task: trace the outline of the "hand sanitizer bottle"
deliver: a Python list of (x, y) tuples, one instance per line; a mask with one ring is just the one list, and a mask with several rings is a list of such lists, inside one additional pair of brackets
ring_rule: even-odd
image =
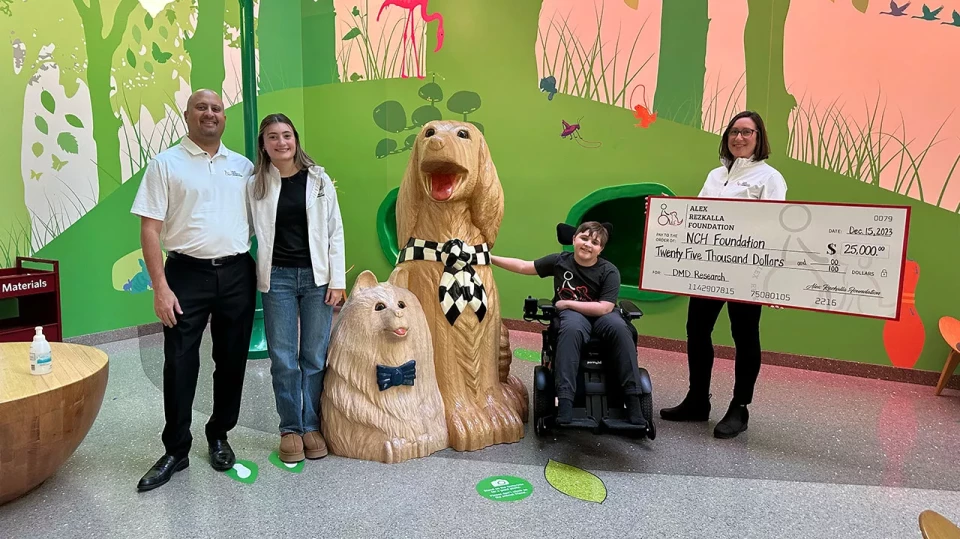
[(31, 374), (39, 375), (50, 373), (52, 368), (51, 359), (51, 348), (44, 335), (41, 326), (35, 327), (36, 333), (30, 348), (30, 358)]

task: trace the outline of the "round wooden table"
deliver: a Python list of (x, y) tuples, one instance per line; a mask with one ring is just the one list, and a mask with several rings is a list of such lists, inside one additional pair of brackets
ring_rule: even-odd
[(17, 343), (0, 343), (0, 505), (19, 497), (36, 487), (51, 476), (73, 453), (89, 431), (101, 407), (108, 378), (108, 357), (102, 350), (86, 346), (51, 341), (52, 359), (52, 371), (44, 375), (30, 375), (29, 352), (30, 342)]

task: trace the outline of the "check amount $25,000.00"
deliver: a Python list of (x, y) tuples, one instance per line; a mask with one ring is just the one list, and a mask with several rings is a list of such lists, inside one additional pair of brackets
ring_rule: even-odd
[(640, 288), (646, 290), (892, 319), (898, 318), (899, 297), (910, 207), (845, 205), (813, 203), (651, 197), (645, 232)]

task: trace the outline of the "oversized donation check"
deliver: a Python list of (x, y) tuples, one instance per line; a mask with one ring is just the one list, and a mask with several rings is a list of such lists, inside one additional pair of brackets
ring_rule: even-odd
[(898, 320), (910, 211), (909, 206), (877, 206), (822, 203), (664, 197), (649, 197), (641, 265), (640, 288), (644, 290), (831, 312), (894, 320)]

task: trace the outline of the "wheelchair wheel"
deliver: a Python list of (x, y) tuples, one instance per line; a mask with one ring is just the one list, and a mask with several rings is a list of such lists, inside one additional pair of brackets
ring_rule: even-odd
[(542, 366), (536, 366), (534, 372), (533, 391), (534, 389), (534, 428), (535, 432), (539, 437), (550, 433), (549, 423), (555, 415), (553, 383), (549, 371)]

